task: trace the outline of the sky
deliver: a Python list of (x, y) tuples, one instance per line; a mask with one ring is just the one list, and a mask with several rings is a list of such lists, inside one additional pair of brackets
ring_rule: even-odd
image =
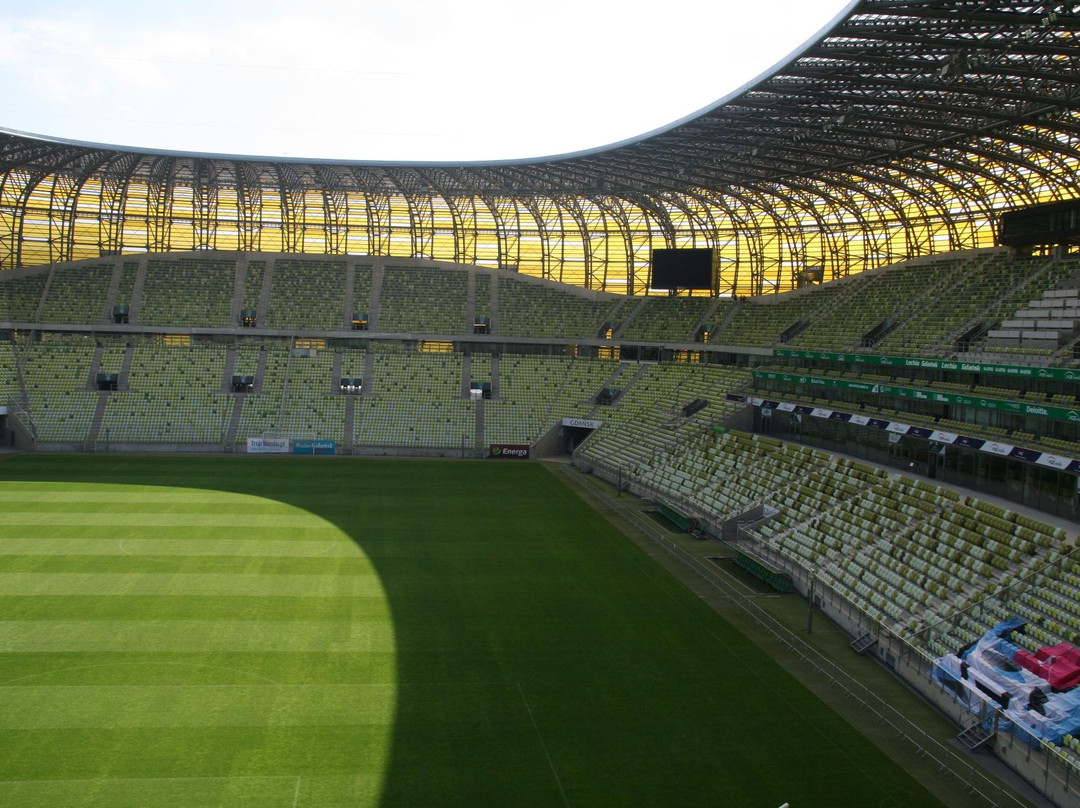
[(0, 0), (0, 128), (65, 139), (129, 147), (218, 154), (368, 161), (468, 162), (523, 159), (568, 154), (639, 137), (709, 106), (772, 67), (820, 31), (849, 4), (847, 0), (649, 0), (545, 0), (540, 4), (503, 0), (354, 0), (189, 0), (181, 5), (148, 0), (36, 0), (32, 3)]

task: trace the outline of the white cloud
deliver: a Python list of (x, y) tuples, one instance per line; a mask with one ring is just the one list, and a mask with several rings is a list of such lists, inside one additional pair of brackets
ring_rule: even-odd
[(645, 133), (706, 106), (791, 52), (844, 6), (840, 0), (771, 0), (768, 19), (741, 19), (758, 11), (744, 3), (671, 0), (648, 14), (626, 3), (553, 0), (539, 6), (482, 0), (452, 4), (423, 0), (400, 2), (219, 3), (197, 0), (183, 8), (109, 1), (91, 6), (46, 0), (46, 8), (31, 7), (0, 22), (0, 81), (13, 90), (0, 99), (0, 126), (79, 140), (192, 151), (362, 159), (475, 160), (547, 155), (595, 147)]

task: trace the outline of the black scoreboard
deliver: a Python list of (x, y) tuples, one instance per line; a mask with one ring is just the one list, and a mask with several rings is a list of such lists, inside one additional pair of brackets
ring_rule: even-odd
[(713, 286), (713, 250), (709, 248), (686, 248), (682, 249), (653, 249), (652, 254), (652, 270), (649, 287), (656, 289), (712, 290)]
[(1001, 215), (998, 241), (1000, 245), (1028, 252), (1037, 247), (1080, 244), (1080, 199), (1071, 201), (1047, 203), (1006, 211)]

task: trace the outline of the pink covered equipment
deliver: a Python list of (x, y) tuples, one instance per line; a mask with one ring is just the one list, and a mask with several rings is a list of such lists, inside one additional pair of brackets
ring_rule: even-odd
[(1062, 643), (1054, 646), (1045, 646), (1037, 650), (1034, 655), (1022, 650), (1016, 653), (1014, 660), (1017, 664), (1047, 681), (1054, 690), (1062, 691), (1073, 687), (1080, 683), (1080, 650), (1068, 643)]

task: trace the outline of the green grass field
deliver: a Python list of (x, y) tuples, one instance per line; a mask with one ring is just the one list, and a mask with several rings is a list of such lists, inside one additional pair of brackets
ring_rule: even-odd
[(939, 806), (938, 801), (538, 464), (314, 458), (22, 456), (0, 460), (0, 806), (259, 806), (763, 806)]

